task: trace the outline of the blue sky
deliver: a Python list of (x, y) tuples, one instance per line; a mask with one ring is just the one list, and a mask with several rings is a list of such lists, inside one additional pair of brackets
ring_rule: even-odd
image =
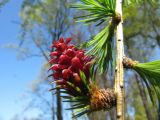
[(32, 58), (25, 60), (18, 60), (16, 57), (16, 51), (10, 49), (4, 48), (5, 45), (9, 43), (18, 43), (18, 34), (20, 30), (18, 24), (16, 24), (12, 21), (20, 21), (19, 14), (21, 2), (20, 0), (10, 0), (10, 2), (3, 7), (0, 13), (0, 120), (10, 120), (16, 113), (20, 113), (22, 111), (24, 103), (20, 101), (24, 93), (29, 89), (28, 86), (30, 82), (38, 76), (43, 60), (39, 58)]

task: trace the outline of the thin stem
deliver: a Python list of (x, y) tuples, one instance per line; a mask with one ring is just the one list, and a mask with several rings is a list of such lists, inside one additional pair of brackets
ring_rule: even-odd
[(117, 107), (116, 109), (117, 113), (117, 120), (123, 120), (125, 119), (124, 110), (124, 75), (123, 62), (122, 64), (124, 53), (123, 36), (123, 29), (122, 12), (122, 0), (116, 0), (116, 13), (117, 13), (121, 15), (121, 20), (117, 26), (116, 37), (116, 55), (117, 53), (116, 60), (116, 69), (115, 86), (115, 90), (117, 97)]

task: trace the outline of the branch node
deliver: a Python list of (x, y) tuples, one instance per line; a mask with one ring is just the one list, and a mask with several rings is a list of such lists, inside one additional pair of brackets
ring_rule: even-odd
[(123, 64), (124, 68), (129, 69), (133, 68), (137, 63), (138, 65), (138, 61), (133, 60), (130, 58), (124, 57), (123, 60)]
[(122, 21), (121, 14), (116, 12), (115, 15), (112, 20), (112, 23), (116, 26)]

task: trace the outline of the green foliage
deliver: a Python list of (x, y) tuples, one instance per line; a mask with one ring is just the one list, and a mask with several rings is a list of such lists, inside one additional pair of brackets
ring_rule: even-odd
[(76, 118), (81, 116), (89, 112), (89, 110), (90, 112), (89, 107), (90, 109), (88, 101), (89, 101), (89, 100), (87, 96), (84, 97), (83, 95), (83, 97), (79, 96), (76, 97), (72, 96), (60, 96), (65, 100), (62, 102), (69, 102), (73, 103), (71, 108), (67, 108), (66, 110), (74, 110), (75, 111), (75, 115), (74, 116), (72, 116)]
[(153, 103), (155, 104), (156, 100), (155, 102), (156, 99), (154, 98), (157, 97), (160, 101), (160, 60), (156, 60), (158, 61), (154, 61), (146, 63), (140, 63), (136, 64), (133, 68), (140, 76), (143, 79), (146, 86), (148, 90), (150, 96)]
[(96, 57), (95, 59), (96, 63), (95, 67), (99, 68), (99, 69), (101, 72), (102, 73), (108, 69), (109, 63), (112, 63), (112, 51), (113, 45), (112, 41), (114, 34), (115, 24), (113, 19), (116, 17), (115, 6), (115, 0), (79, 0), (83, 3), (79, 4), (75, 4), (71, 6), (74, 8), (78, 8), (76, 9), (87, 11), (88, 14), (83, 16), (77, 17), (82, 19), (78, 21), (83, 22), (84, 22), (87, 24), (95, 23), (100, 22), (96, 25), (98, 26), (105, 22), (109, 21), (110, 23), (96, 35), (89, 41), (88, 40), (85, 44), (81, 45), (86, 48), (90, 48), (88, 52), (87, 53)]
[(102, 74), (107, 68), (108, 70), (109, 63), (112, 63), (113, 57), (112, 58), (113, 42), (112, 44), (113, 40), (112, 41), (114, 34), (114, 26), (110, 25), (106, 27), (100, 32), (89, 41), (84, 44), (86, 48), (90, 48), (88, 52), (87, 52), (88, 54), (96, 56), (95, 60)]
[(87, 87), (84, 89), (87, 89), (89, 92), (89, 81), (87, 81), (86, 77), (83, 71), (80, 70), (79, 75), (80, 73), (80, 78), (81, 78), (83, 83), (85, 86), (83, 87)]
[[(56, 85), (56, 87), (51, 89), (52, 90), (60, 89), (61, 97), (64, 99), (63, 102), (68, 102), (72, 103), (72, 104), (71, 108), (67, 108), (66, 110), (74, 110), (75, 113), (73, 117), (75, 117), (76, 118), (81, 116), (87, 113), (91, 112), (90, 107), (90, 91), (91, 87), (88, 80), (87, 79), (83, 71), (80, 71), (79, 74), (81, 79), (83, 83), (83, 88), (86, 92), (87, 93), (82, 92), (80, 88), (73, 83), (68, 81), (66, 81), (66, 85), (69, 87), (67, 88), (60, 85)], [(55, 80), (55, 81), (51, 83), (55, 84), (62, 83), (65, 81), (61, 80)], [(75, 95), (71, 94), (74, 90), (74, 94)]]
[(89, 23), (100, 21), (100, 23), (101, 23), (107, 20), (107, 18), (115, 16), (115, 0), (79, 0), (83, 3), (81, 4), (76, 4), (70, 5), (74, 8), (78, 8), (76, 9), (81, 10), (87, 11), (88, 14), (86, 15), (84, 15), (77, 18), (82, 18), (84, 19), (80, 20), (80, 22), (84, 22), (88, 24), (91, 24)]

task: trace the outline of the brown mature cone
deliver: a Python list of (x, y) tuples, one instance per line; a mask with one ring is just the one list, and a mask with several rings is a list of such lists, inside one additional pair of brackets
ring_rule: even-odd
[(90, 107), (91, 111), (104, 110), (108, 110), (114, 107), (115, 105), (116, 107), (116, 97), (114, 91), (111, 89), (98, 89), (97, 87), (93, 87), (95, 88), (92, 88), (91, 93), (90, 103)]

